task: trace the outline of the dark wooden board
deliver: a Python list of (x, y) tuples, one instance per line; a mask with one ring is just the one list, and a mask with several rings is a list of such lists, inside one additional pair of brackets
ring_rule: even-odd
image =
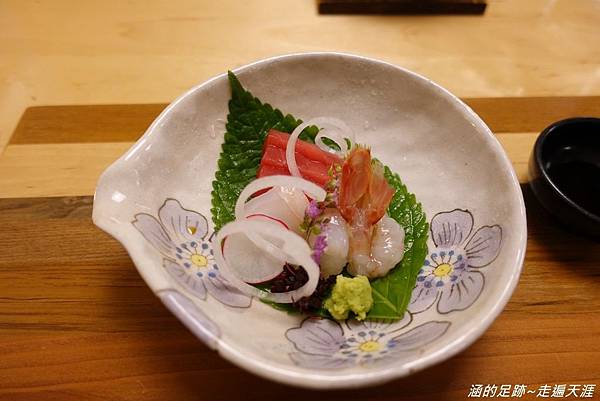
[[(110, 142), (129, 142), (137, 140), (151, 123), (167, 104), (131, 104), (125, 105), (40, 106), (28, 108), (22, 117), (11, 139), (11, 144), (87, 143)], [(600, 116), (600, 96), (572, 97), (492, 98), (467, 98), (463, 100), (478, 113), (495, 133), (514, 132), (538, 132), (554, 121), (573, 116)]]
[(143, 282), (120, 244), (93, 226), (91, 219), (92, 197), (0, 199), (0, 400), (228, 400), (398, 400), (464, 400), (472, 383), (526, 384), (534, 388), (541, 384), (566, 383), (599, 383), (600, 377), (600, 244), (562, 231), (553, 225), (525, 186), (529, 236), (528, 247), (523, 274), (516, 292), (504, 311), (482, 338), (464, 352), (448, 361), (413, 376), (371, 389), (328, 392), (318, 392), (295, 389), (257, 378), (225, 361), (193, 337), (162, 305)]

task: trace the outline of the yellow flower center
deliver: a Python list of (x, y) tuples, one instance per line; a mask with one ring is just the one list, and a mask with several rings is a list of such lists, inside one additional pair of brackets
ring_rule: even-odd
[(443, 263), (439, 265), (438, 265), (433, 272), (433, 274), (437, 277), (444, 277), (448, 275), (452, 272), (453, 268), (452, 264), (447, 263)]
[(189, 234), (194, 235), (196, 233), (197, 229), (197, 227), (191, 226), (190, 226), (186, 228), (188, 229), (187, 230)]
[(379, 342), (370, 340), (372, 341), (367, 341), (362, 343), (359, 345), (359, 349), (364, 352), (373, 352), (377, 351), (381, 348), (381, 344)]
[(208, 261), (206, 257), (202, 255), (198, 254), (195, 254), (191, 256), (191, 262), (195, 265), (201, 267), (206, 267), (208, 263)]

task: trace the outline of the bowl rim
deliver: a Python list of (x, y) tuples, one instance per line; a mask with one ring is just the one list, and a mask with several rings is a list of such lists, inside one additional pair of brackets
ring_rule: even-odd
[(574, 123), (593, 123), (600, 126), (600, 118), (590, 117), (573, 117), (560, 120), (553, 123), (546, 127), (537, 138), (534, 147), (534, 158), (541, 175), (545, 181), (550, 185), (552, 192), (556, 194), (572, 208), (587, 218), (599, 224), (600, 224), (600, 216), (593, 213), (586, 209), (566, 195), (549, 175), (542, 159), (542, 153), (545, 145), (551, 135), (562, 135), (560, 129)]
[[(502, 172), (509, 175), (514, 197), (518, 205), (516, 213), (518, 220), (514, 227), (517, 252), (511, 273), (499, 297), (465, 333), (444, 346), (408, 364), (400, 365), (389, 365), (373, 371), (355, 372), (333, 376), (310, 372), (299, 372), (277, 363), (269, 363), (251, 358), (243, 352), (219, 338), (213, 347), (225, 359), (259, 376), (282, 383), (313, 389), (330, 389), (353, 388), (372, 386), (407, 376), (448, 359), (466, 349), (482, 335), (502, 311), (516, 288), (523, 265), (527, 243), (527, 230), (525, 205), (517, 175), (505, 151), (490, 129), (476, 113), (458, 97), (430, 79), (392, 63), (364, 56), (341, 52), (321, 51), (317, 52), (299, 52), (279, 55), (262, 59), (243, 65), (232, 70), (237, 75), (263, 65), (290, 59), (309, 59), (315, 57), (340, 57), (352, 62), (358, 61), (377, 64), (408, 75), (417, 80), (429, 84), (442, 96), (453, 102), (464, 112), (464, 116), (479, 130), (503, 166)], [(99, 179), (98, 188), (106, 172), (134, 153), (151, 136), (155, 129), (179, 103), (199, 90), (227, 77), (227, 73), (221, 73), (189, 89), (167, 106), (132, 147), (106, 170)], [(121, 242), (127, 250), (126, 241), (114, 227), (93, 213), (93, 219), (95, 224)], [(144, 272), (136, 263), (136, 269), (157, 295), (161, 290)]]

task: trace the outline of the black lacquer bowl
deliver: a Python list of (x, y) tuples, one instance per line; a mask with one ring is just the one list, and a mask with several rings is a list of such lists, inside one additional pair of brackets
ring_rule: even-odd
[(600, 118), (571, 118), (554, 123), (545, 129), (537, 139), (529, 163), (530, 185), (536, 196), (543, 206), (570, 230), (600, 239)]

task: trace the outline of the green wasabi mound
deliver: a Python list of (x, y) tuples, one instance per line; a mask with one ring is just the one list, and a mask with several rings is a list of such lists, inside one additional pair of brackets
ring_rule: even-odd
[(329, 298), (325, 300), (324, 306), (336, 320), (344, 320), (348, 318), (349, 312), (354, 312), (356, 320), (362, 320), (366, 318), (367, 314), (373, 305), (373, 300), (370, 282), (366, 276), (358, 276), (350, 278), (338, 274), (336, 281)]

